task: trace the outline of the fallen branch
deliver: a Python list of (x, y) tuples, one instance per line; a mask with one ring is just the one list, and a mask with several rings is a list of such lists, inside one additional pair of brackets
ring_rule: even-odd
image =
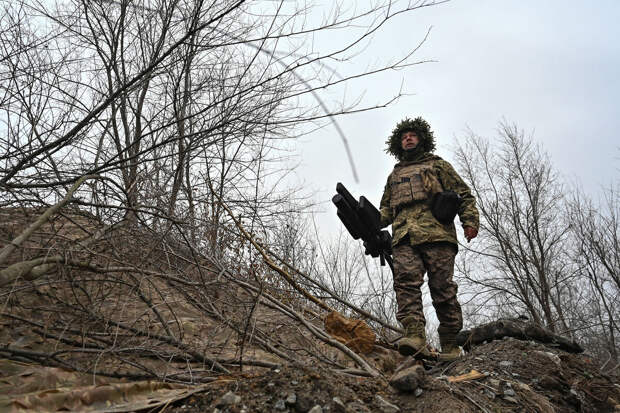
[(477, 379), (486, 377), (485, 373), (481, 373), (476, 370), (472, 370), (468, 373), (462, 374), (463, 375), (453, 376), (448, 376), (447, 379), (449, 383), (455, 383), (473, 380), (477, 380)]
[(57, 268), (57, 264), (65, 260), (60, 256), (54, 256), (52, 257), (44, 257), (22, 262), (15, 263), (4, 269), (0, 270), (0, 287), (9, 284), (19, 278), (22, 278), (31, 281), (36, 279), (46, 274), (53, 272)]
[[(0, 252), (0, 265), (2, 265), (13, 252), (19, 247), (38, 229), (71, 200), (75, 192), (86, 180), (93, 179), (103, 179), (98, 175), (85, 175), (77, 180), (69, 190), (65, 196), (61, 201), (47, 209), (42, 215), (17, 237), (6, 245)], [(0, 287), (9, 283), (14, 280), (12, 278), (7, 280), (0, 278)]]
[(577, 343), (565, 337), (556, 334), (538, 325), (518, 319), (499, 319), (499, 320), (479, 326), (469, 330), (460, 331), (457, 336), (457, 344), (463, 347), (467, 350), (473, 346), (480, 344), (486, 341), (488, 342), (505, 337), (513, 337), (522, 340), (534, 340), (544, 344), (552, 345), (568, 352), (577, 353), (583, 352), (583, 348)]

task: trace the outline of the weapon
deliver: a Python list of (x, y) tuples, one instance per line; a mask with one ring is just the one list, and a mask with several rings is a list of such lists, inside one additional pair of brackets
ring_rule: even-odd
[(336, 189), (337, 194), (332, 197), (332, 201), (337, 208), (337, 215), (354, 239), (362, 239), (365, 250), (365, 254), (370, 255), (374, 258), (379, 257), (382, 267), (387, 262), (393, 273), (392, 252), (391, 244), (392, 238), (390, 234), (387, 230), (381, 230), (380, 221), (380, 213), (372, 203), (362, 195), (358, 202), (345, 187), (342, 183), (337, 183)]

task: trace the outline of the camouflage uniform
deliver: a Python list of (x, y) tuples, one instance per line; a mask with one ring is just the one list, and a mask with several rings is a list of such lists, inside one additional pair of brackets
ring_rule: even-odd
[[(394, 285), (398, 306), (397, 318), (406, 328), (411, 325), (425, 325), (421, 289), (424, 273), (428, 271), (429, 287), (433, 303), (440, 323), (439, 330), (440, 337), (454, 336), (462, 327), (462, 317), (461, 308), (457, 300), (457, 286), (453, 279), (455, 256), (457, 252), (457, 237), (454, 223), (445, 225), (436, 220), (430, 209), (430, 199), (432, 194), (446, 190), (454, 191), (463, 198), (458, 213), (462, 225), (478, 229), (479, 220), (474, 198), (466, 184), (448, 162), (431, 153), (434, 148), (433, 136), (425, 121), (419, 118), (412, 121), (407, 119), (399, 124), (388, 141), (388, 151), (400, 159), (388, 178), (380, 205), (382, 226), (392, 225), (394, 256)], [(406, 130), (414, 130), (420, 140), (416, 152), (406, 153), (401, 149), (400, 135)]]

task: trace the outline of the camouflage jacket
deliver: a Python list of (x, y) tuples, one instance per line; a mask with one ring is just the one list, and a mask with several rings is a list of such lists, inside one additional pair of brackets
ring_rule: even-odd
[(396, 164), (388, 178), (380, 204), (381, 220), (382, 227), (392, 224), (393, 245), (397, 244), (408, 234), (412, 246), (432, 242), (449, 242), (458, 246), (455, 227), (454, 223), (443, 225), (435, 219), (430, 209), (430, 198), (425, 200), (416, 200), (395, 208), (393, 199), (395, 182), (392, 177), (398, 175), (401, 169), (424, 163), (428, 165), (438, 180), (443, 190), (452, 190), (461, 196), (463, 200), (460, 206), (458, 213), (462, 226), (468, 226), (478, 229), (479, 225), (479, 217), (475, 199), (467, 185), (454, 169), (450, 163), (435, 155), (429, 153), (418, 161), (402, 161)]

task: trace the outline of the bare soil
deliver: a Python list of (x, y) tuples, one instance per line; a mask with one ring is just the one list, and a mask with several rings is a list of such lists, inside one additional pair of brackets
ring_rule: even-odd
[[(218, 410), (224, 412), (306, 412), (318, 405), (325, 411), (344, 411), (333, 398), (339, 398), (350, 412), (386, 411), (377, 400), (377, 395), (397, 406), (401, 412), (573, 412), (620, 412), (620, 388), (617, 379), (599, 373), (597, 365), (585, 355), (570, 354), (532, 341), (505, 339), (478, 346), (455, 362), (448, 364), (426, 364), (428, 376), (421, 387), (421, 395), (399, 392), (389, 386), (388, 377), (370, 378), (358, 378), (305, 367), (287, 367), (253, 375), (239, 374), (213, 384), (207, 392), (194, 395), (187, 400), (176, 402), (170, 411), (179, 412), (210, 412)], [(448, 378), (470, 372), (474, 370), (486, 374), (483, 378), (450, 384)], [(230, 391), (242, 398), (236, 405), (218, 405), (223, 395)], [(292, 400), (296, 403), (285, 403)]]

